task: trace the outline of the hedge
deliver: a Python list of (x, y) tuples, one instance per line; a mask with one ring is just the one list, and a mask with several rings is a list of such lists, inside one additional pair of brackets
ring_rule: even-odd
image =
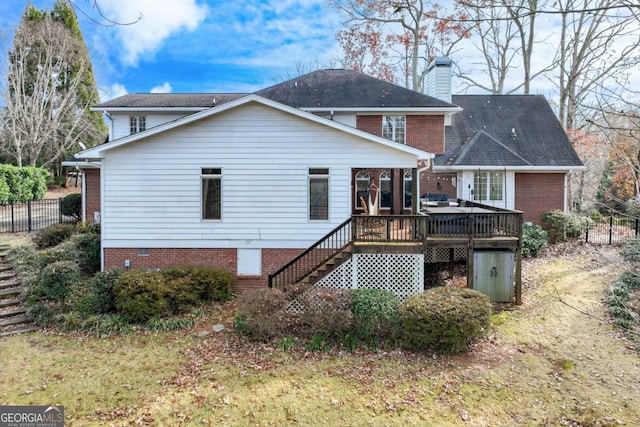
[(43, 198), (47, 189), (46, 182), (49, 172), (45, 169), (33, 167), (18, 167), (10, 165), (0, 165), (0, 204), (17, 203), (23, 203), (32, 200), (39, 200)]

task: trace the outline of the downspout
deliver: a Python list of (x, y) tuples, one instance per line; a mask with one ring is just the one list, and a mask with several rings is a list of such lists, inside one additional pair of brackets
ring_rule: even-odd
[(421, 211), (420, 200), (421, 191), (420, 190), (420, 174), (425, 171), (431, 168), (431, 160), (430, 158), (425, 160), (425, 164), (426, 165), (421, 168), (417, 169), (417, 172), (416, 176), (417, 176), (416, 182), (417, 180), (417, 185), (416, 189), (417, 193), (418, 211), (418, 212)]

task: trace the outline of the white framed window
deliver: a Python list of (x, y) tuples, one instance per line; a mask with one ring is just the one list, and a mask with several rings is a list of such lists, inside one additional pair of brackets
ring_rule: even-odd
[(502, 201), (504, 197), (504, 173), (500, 171), (483, 171), (474, 173), (474, 190), (473, 197), (474, 201)]
[(403, 209), (412, 209), (412, 187), (413, 189), (412, 181), (413, 183), (412, 176), (412, 171), (406, 171), (403, 177)]
[(383, 123), (382, 136), (387, 139), (394, 141), (398, 143), (405, 144), (406, 142), (406, 116), (383, 116)]
[(309, 168), (308, 172), (309, 194), (309, 220), (314, 221), (329, 220), (329, 168)]
[(222, 172), (220, 168), (201, 168), (201, 220), (221, 220), (222, 194)]
[(144, 116), (130, 116), (130, 133), (132, 134), (140, 132), (146, 130), (146, 117)]
[(392, 189), (391, 184), (392, 180), (390, 171), (383, 171), (380, 175), (379, 181), (380, 183), (380, 208), (391, 208), (392, 204)]
[(369, 192), (371, 181), (371, 176), (369, 172), (363, 171), (359, 171), (356, 175), (355, 179), (356, 183), (355, 187), (356, 209), (358, 210), (362, 210), (364, 209), (362, 200), (364, 200), (365, 206), (368, 202)]

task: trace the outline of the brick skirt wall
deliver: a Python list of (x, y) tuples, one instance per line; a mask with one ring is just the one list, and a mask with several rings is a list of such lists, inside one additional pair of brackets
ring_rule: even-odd
[(564, 210), (564, 173), (558, 173), (539, 174), (531, 173), (516, 173), (515, 178), (515, 209), (524, 212), (523, 219), (526, 222), (541, 223), (542, 214), (548, 211), (557, 209)]
[(129, 260), (129, 269), (163, 269), (171, 266), (186, 265), (204, 266), (227, 269), (234, 277), (234, 292), (242, 292), (247, 290), (268, 286), (268, 274), (274, 272), (292, 259), (302, 251), (302, 249), (262, 249), (262, 276), (237, 276), (237, 253), (235, 248), (216, 249), (210, 248), (199, 249), (189, 248), (104, 248), (104, 269), (114, 268), (125, 269), (125, 260)]

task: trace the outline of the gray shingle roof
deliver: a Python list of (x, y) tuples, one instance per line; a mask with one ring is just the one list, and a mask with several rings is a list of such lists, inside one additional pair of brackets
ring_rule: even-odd
[[(318, 70), (255, 92), (259, 96), (296, 108), (405, 108), (454, 108), (454, 105), (409, 89), (377, 79), (368, 75), (350, 70)], [(169, 94), (128, 94), (95, 106), (94, 109), (109, 108), (207, 108), (237, 99), (247, 94)]]
[(186, 108), (207, 108), (222, 104), (239, 98), (247, 94), (237, 94), (189, 93), (135, 93), (133, 94), (128, 94), (100, 104), (94, 107), (95, 109), (104, 108), (116, 108), (120, 107), (133, 108), (161, 108), (165, 107)]
[(583, 166), (564, 131), (545, 98), (538, 95), (453, 95), (452, 103), (464, 109), (453, 116), (451, 126), (446, 128), (446, 152), (435, 157), (435, 166), (549, 166), (553, 167), (568, 166)]
[(315, 71), (289, 80), (261, 90), (255, 94), (295, 108), (401, 108), (406, 107), (421, 108), (452, 108), (456, 106), (430, 96), (389, 83), (356, 71), (343, 69), (328, 69)]

